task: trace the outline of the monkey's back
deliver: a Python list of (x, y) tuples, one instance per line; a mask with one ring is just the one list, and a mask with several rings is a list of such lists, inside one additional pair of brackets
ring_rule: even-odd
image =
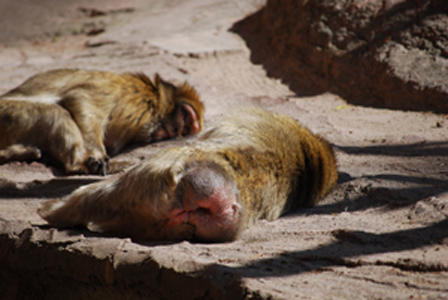
[(241, 193), (240, 197), (245, 206), (249, 225), (257, 219), (262, 218), (270, 220), (276, 219), (282, 214), (315, 204), (336, 184), (337, 178), (336, 160), (331, 146), (323, 139), (313, 134), (290, 117), (278, 114), (272, 114), (256, 107), (251, 107), (238, 110), (226, 118), (210, 130), (203, 133), (199, 138), (199, 143), (204, 143), (209, 152), (213, 151), (230, 166)]
[(58, 104), (72, 112), (79, 110), (80, 105), (85, 107), (85, 111), (94, 116), (100, 125), (105, 136), (105, 142), (107, 147), (111, 146), (115, 141), (120, 141), (124, 144), (141, 131), (152, 131), (163, 116), (167, 115), (174, 107), (174, 103), (169, 101), (161, 101), (156, 88), (151, 80), (143, 74), (133, 74), (129, 73), (117, 74), (112, 72), (77, 69), (55, 69), (32, 76), (21, 85), (0, 97), (4, 101), (24, 101), (35, 103)]

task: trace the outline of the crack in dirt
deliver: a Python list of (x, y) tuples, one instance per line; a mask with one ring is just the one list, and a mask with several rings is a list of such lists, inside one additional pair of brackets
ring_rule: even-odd
[(313, 256), (303, 260), (310, 261), (329, 261), (335, 265), (348, 267), (349, 268), (353, 268), (367, 266), (387, 266), (399, 269), (403, 271), (409, 271), (425, 273), (440, 272), (444, 272), (448, 271), (448, 266), (440, 264), (428, 264), (424, 262), (411, 259), (399, 259), (396, 261), (387, 261), (377, 260), (374, 262), (367, 261), (362, 259), (352, 259), (340, 257), (318, 256)]

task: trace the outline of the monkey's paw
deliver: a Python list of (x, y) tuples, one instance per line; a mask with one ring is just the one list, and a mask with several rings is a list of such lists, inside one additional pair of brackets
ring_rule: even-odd
[(94, 157), (90, 156), (86, 163), (86, 166), (89, 174), (99, 174), (104, 176), (107, 175), (108, 166), (109, 158), (107, 157), (103, 159), (98, 159)]
[(19, 144), (13, 145), (7, 148), (0, 151), (0, 164), (2, 164), (11, 161), (31, 161), (40, 159), (42, 156), (41, 150), (35, 147), (29, 146), (25, 146)]

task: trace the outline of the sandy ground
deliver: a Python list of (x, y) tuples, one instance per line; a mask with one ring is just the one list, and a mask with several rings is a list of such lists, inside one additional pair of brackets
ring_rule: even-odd
[[(160, 269), (172, 270), (187, 277), (200, 274), (219, 287), (213, 277), (229, 276), (237, 280), (242, 288), (235, 298), (228, 291), (221, 291), (228, 299), (255, 299), (272, 297), (278, 299), (448, 299), (448, 117), (444, 115), (376, 109), (349, 105), (337, 95), (327, 93), (313, 97), (298, 97), (278, 80), (267, 77), (262, 67), (251, 63), (249, 51), (240, 37), (228, 31), (232, 24), (260, 8), (264, 1), (173, 0), (167, 1), (120, 0), (68, 1), (46, 0), (42, 2), (5, 0), (0, 2), (0, 93), (4, 93), (35, 73), (56, 68), (84, 68), (101, 70), (143, 72), (151, 76), (156, 72), (174, 82), (187, 81), (196, 87), (206, 105), (206, 125), (233, 107), (256, 104), (270, 110), (291, 115), (313, 131), (327, 138), (336, 147), (340, 176), (338, 187), (316, 207), (273, 222), (260, 221), (237, 241), (226, 244), (136, 244), (127, 239), (100, 238), (76, 231), (68, 235), (40, 226), (46, 223), (34, 212), (41, 201), (66, 194), (78, 186), (102, 179), (96, 176), (64, 176), (57, 170), (39, 163), (12, 163), (0, 166), (0, 235), (12, 239), (23, 238), (23, 232), (31, 229), (30, 243), (57, 244), (56, 251), (80, 253), (100, 259), (113, 256), (115, 269), (118, 261), (132, 265), (144, 257), (157, 263)], [(137, 161), (181, 140), (138, 148), (131, 148), (120, 156), (132, 157)], [(166, 291), (159, 285), (161, 292), (149, 298), (174, 299), (181, 295), (184, 299), (214, 299), (208, 294), (184, 294)], [(18, 284), (5, 292), (9, 299), (20, 298)], [(18, 233), (11, 229), (13, 223), (22, 224)], [(9, 256), (0, 250), (0, 262)]]

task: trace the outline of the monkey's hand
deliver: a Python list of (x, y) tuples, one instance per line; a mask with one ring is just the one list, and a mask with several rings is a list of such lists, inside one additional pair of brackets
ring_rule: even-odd
[(109, 157), (101, 158), (103, 159), (98, 159), (92, 156), (90, 156), (86, 162), (86, 166), (89, 174), (99, 174), (104, 176), (107, 175), (108, 165), (109, 161)]
[(108, 163), (107, 164), (107, 169), (106, 167), (107, 173), (108, 174), (113, 174), (121, 172), (130, 167), (136, 164), (134, 161), (118, 161), (114, 159), (110, 159)]

